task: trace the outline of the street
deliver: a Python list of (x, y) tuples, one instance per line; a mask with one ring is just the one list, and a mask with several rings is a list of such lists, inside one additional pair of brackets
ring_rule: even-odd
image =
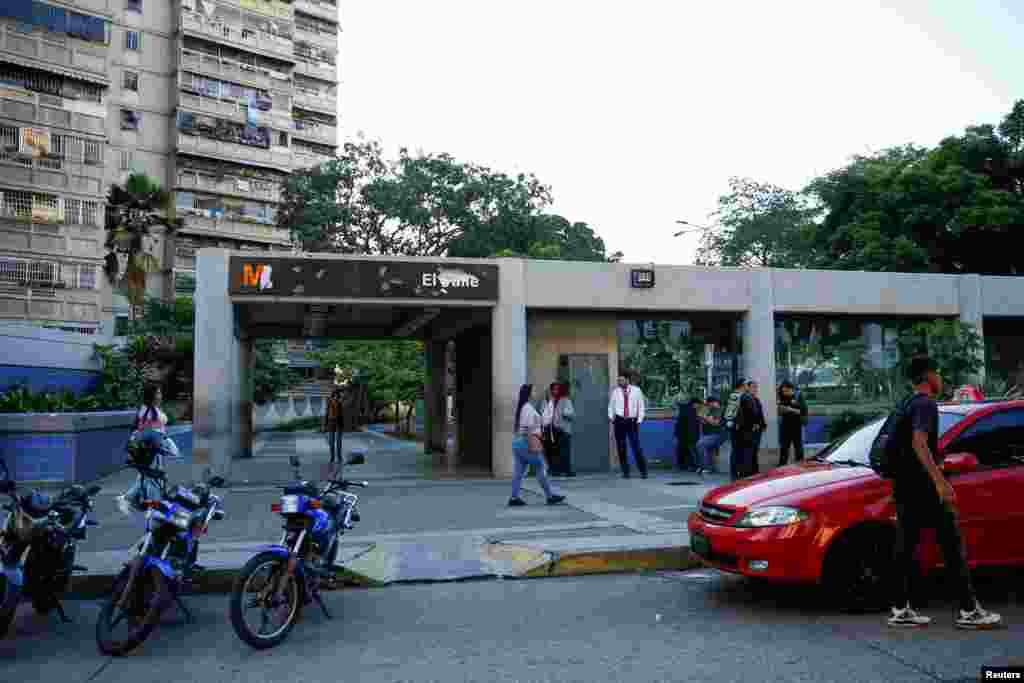
[(25, 605), (16, 622), (16, 633), (0, 642), (2, 680), (23, 683), (144, 681), (148, 683), (326, 681), (357, 680), (362, 683), (408, 681), (929, 681), (975, 681), (982, 665), (1024, 664), (1024, 610), (1019, 597), (1020, 575), (980, 583), (986, 605), (1003, 613), (1009, 627), (995, 632), (959, 632), (952, 627), (952, 604), (936, 599), (922, 611), (936, 620), (927, 630), (897, 631), (886, 628), (882, 614), (844, 615), (821, 610), (808, 590), (766, 587), (708, 570), (685, 572), (581, 577), (562, 579), (466, 582), (348, 590), (327, 594), (326, 601), (335, 618), (330, 623), (311, 605), (287, 642), (268, 652), (253, 651), (236, 637), (227, 620), (227, 595), (185, 597), (197, 621), (189, 626), (172, 610), (144, 646), (123, 659), (109, 660), (98, 655), (93, 634), (98, 605), (91, 601), (66, 603), (74, 624), (62, 625), (55, 617), (40, 619)]

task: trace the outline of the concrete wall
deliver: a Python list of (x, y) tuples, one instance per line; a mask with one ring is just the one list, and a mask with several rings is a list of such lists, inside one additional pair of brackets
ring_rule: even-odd
[(323, 417), (326, 405), (326, 398), (318, 396), (288, 396), (290, 397), (279, 398), (265, 404), (252, 404), (252, 419), (254, 431), (266, 430), (272, 427), (306, 417)]
[(13, 385), (26, 382), (33, 391), (58, 391), (66, 389), (79, 393), (92, 389), (98, 380), (101, 364), (95, 354), (93, 345), (97, 343), (109, 343), (111, 339), (98, 335), (87, 335), (18, 323), (7, 323), (0, 326), (0, 392), (5, 391)]

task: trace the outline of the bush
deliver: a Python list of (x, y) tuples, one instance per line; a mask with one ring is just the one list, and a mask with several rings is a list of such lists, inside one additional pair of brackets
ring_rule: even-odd
[(97, 410), (99, 406), (99, 401), (95, 396), (85, 395), (79, 397), (69, 390), (64, 390), (60, 392), (33, 392), (25, 385), (17, 385), (0, 395), (0, 413), (46, 413), (87, 412)]
[(314, 430), (318, 430), (322, 423), (322, 418), (318, 416), (307, 416), (269, 427), (259, 431), (288, 432)]

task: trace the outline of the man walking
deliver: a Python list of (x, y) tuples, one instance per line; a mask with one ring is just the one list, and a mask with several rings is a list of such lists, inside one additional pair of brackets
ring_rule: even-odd
[(737, 420), (740, 416), (739, 409), (743, 398), (746, 394), (748, 387), (747, 379), (739, 379), (735, 385), (734, 391), (730, 396), (723, 416), (725, 423), (726, 433), (730, 443), (730, 468), (731, 478), (734, 482), (738, 477), (738, 465), (741, 457), (739, 444), (737, 440)]
[(608, 417), (613, 426), (623, 478), (631, 478), (626, 443), (627, 437), (631, 444), (638, 468), (643, 479), (648, 478), (647, 467), (639, 441), (639, 425), (643, 422), (645, 414), (645, 400), (642, 390), (635, 384), (636, 376), (631, 374), (629, 382), (623, 374), (618, 379), (618, 387), (613, 390), (609, 404)]
[(330, 454), (330, 461), (333, 465), (342, 461), (342, 440), (343, 426), (341, 416), (341, 410), (342, 392), (340, 388), (335, 388), (328, 399), (320, 431), (326, 432)]
[(888, 624), (895, 627), (919, 627), (928, 625), (931, 619), (916, 612), (911, 606), (914, 579), (918, 577), (919, 565), (915, 554), (923, 528), (934, 528), (951, 582), (958, 594), (959, 612), (955, 626), (964, 629), (994, 628), (1001, 623), (1000, 615), (984, 610), (977, 601), (971, 581), (960, 532), (955, 492), (952, 486), (944, 477), (940, 468), (941, 458), (938, 452), (938, 410), (935, 398), (942, 390), (943, 382), (935, 363), (925, 355), (911, 359), (910, 372), (914, 393), (905, 404), (910, 437), (904, 444), (893, 472), (893, 495), (900, 531), (897, 556), (898, 572), (894, 605)]
[(756, 474), (759, 472), (759, 451), (764, 432), (767, 426), (764, 415), (764, 409), (759, 397), (759, 385), (755, 380), (749, 383), (749, 392), (748, 397), (751, 401), (753, 427), (752, 446), (752, 452), (750, 458), (750, 474)]
[(801, 395), (796, 392), (795, 384), (787, 380), (780, 385), (778, 400), (778, 409), (780, 417), (779, 433), (780, 437), (780, 452), (779, 467), (785, 466), (788, 462), (790, 445), (794, 450), (794, 462), (801, 462), (804, 458), (804, 451), (802, 437), (802, 430), (807, 421), (808, 408)]
[(675, 433), (677, 440), (677, 468), (684, 471), (701, 469), (702, 460), (697, 451), (696, 445), (700, 439), (701, 433), (699, 414), (703, 410), (704, 402), (699, 398), (695, 398), (690, 401), (679, 403), (680, 412), (675, 427)]

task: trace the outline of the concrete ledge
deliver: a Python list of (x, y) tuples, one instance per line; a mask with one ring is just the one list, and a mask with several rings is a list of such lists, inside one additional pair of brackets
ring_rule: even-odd
[(611, 550), (569, 553), (556, 557), (549, 566), (535, 569), (523, 575), (529, 578), (599, 574), (692, 569), (702, 565), (699, 559), (692, 557), (688, 547), (668, 547), (652, 550)]

